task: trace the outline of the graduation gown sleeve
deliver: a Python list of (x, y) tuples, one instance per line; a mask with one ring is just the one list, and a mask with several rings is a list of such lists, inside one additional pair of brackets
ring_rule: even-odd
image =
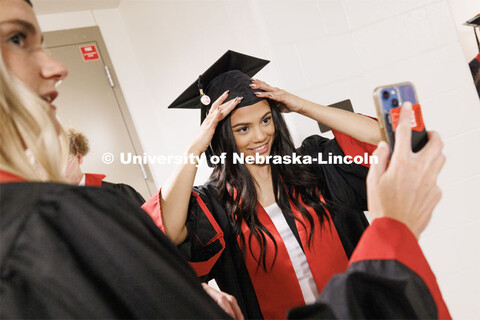
[(145, 202), (144, 198), (132, 187), (126, 184), (120, 183), (113, 183), (105, 181), (104, 180), (107, 175), (101, 174), (85, 173), (85, 186), (96, 186), (110, 189), (121, 194), (124, 198), (134, 202), (138, 204), (138, 206), (142, 206)]
[(375, 219), (372, 224), (366, 231), (352, 257), (347, 271), (332, 278), (321, 293), (315, 304), (290, 310), (289, 318), (294, 319), (388, 319), (452, 319), (443, 299), (434, 275), (427, 262), (414, 236), (405, 225), (395, 220), (387, 218)]
[[(339, 205), (347, 206), (367, 210), (366, 191), (366, 178), (369, 166), (368, 164), (342, 163), (332, 164), (328, 163), (315, 165), (315, 169), (317, 173), (323, 176), (326, 184), (324, 192), (324, 196), (327, 200)], [(312, 135), (304, 140), (299, 150), (302, 154), (309, 155), (315, 158), (322, 156), (322, 160), (327, 161), (329, 157), (340, 156), (350, 156), (350, 157), (370, 155), (375, 150), (376, 146), (357, 140), (352, 137), (334, 130), (335, 139), (328, 139), (318, 135)]]
[[(259, 319), (263, 318), (257, 298), (244, 259), (238, 246), (237, 238), (233, 234), (228, 216), (223, 205), (219, 202), (216, 196), (215, 185), (211, 183), (202, 186), (194, 187), (189, 202), (189, 211), (186, 223), (188, 234), (186, 241), (178, 247), (203, 282), (214, 278), (221, 290), (235, 296), (240, 307), (246, 319)], [(164, 230), (160, 203), (161, 191), (147, 201), (142, 207), (152, 218), (155, 223), (160, 229)]]
[(102, 181), (102, 187), (110, 189), (121, 194), (124, 198), (134, 202), (135, 203), (140, 207), (141, 206), (145, 203), (145, 199), (132, 187), (129, 185), (121, 183), (111, 183), (106, 181)]
[(205, 319), (218, 318), (229, 318), (205, 292), (196, 276), (177, 249), (154, 224), (147, 214), (130, 201), (126, 201), (116, 193), (104, 188), (84, 187), (47, 183), (5, 183), (0, 186), (1, 267), (0, 318), (130, 318), (180, 319), (197, 318)]
[[(368, 222), (363, 212), (367, 210), (366, 177), (368, 172), (368, 167), (363, 165), (352, 163), (345, 163), (341, 164), (312, 164), (314, 172), (324, 181), (324, 185), (321, 190), (346, 253), (349, 258), (368, 224)], [(375, 150), (376, 146), (357, 140), (352, 137), (334, 130), (335, 139), (328, 139), (318, 135), (314, 135), (307, 138), (302, 142), (299, 152), (305, 155), (309, 155), (313, 158), (319, 158), (321, 154), (323, 160), (327, 160), (329, 156), (346, 156), (369, 155)]]
[[(218, 221), (224, 216), (223, 228), (228, 228), (228, 222), (223, 208), (215, 197), (213, 188), (208, 185), (204, 186), (194, 187), (190, 199), (186, 224), (188, 232), (188, 237), (185, 243), (180, 246), (191, 266), (199, 277), (207, 276), (204, 281), (213, 278), (208, 275), (213, 267), (218, 260), (225, 248), (225, 242), (224, 233)], [(145, 203), (142, 207), (152, 218), (156, 225), (165, 233), (162, 216), (160, 199), (161, 195), (161, 190)]]

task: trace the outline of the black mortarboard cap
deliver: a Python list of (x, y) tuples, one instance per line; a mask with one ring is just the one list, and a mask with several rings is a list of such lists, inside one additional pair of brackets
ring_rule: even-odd
[[(212, 103), (218, 99), (226, 90), (230, 90), (229, 95), (229, 100), (236, 97), (243, 97), (243, 99), (236, 108), (252, 105), (265, 99), (255, 96), (254, 91), (249, 86), (251, 78), (266, 65), (271, 61), (257, 58), (229, 50), (208, 69), (173, 102), (167, 108), (197, 109), (201, 109), (201, 121), (203, 121)], [(209, 97), (210, 102), (206, 106), (201, 102), (202, 92)]]
[(464, 25), (473, 27), (473, 31), (476, 39), (477, 45), (480, 51), (480, 43), (476, 30), (480, 28), (480, 14), (477, 14), (477, 15), (465, 22)]
[(477, 15), (465, 22), (464, 25), (475, 27), (480, 27), (480, 14), (477, 14)]

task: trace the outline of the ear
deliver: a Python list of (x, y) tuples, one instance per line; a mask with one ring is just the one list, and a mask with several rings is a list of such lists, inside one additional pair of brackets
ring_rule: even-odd
[(83, 155), (79, 153), (77, 153), (76, 158), (77, 156), (77, 160), (80, 166), (83, 162)]

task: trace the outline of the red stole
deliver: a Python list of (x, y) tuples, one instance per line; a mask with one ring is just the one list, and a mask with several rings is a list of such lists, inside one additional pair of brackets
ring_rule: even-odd
[(102, 184), (102, 180), (106, 177), (106, 175), (100, 174), (96, 174), (86, 173), (85, 176), (85, 186), (99, 186), (99, 188)]
[(26, 179), (11, 173), (6, 171), (0, 170), (0, 183), (23, 182), (28, 180), (26, 180)]
[[(256, 258), (260, 256), (260, 246), (257, 240), (253, 238), (249, 248), (248, 239), (250, 230), (243, 221), (242, 229), (246, 242), (246, 252), (245, 263), (251, 279), (263, 317), (267, 319), (284, 319), (288, 310), (297, 306), (306, 305), (292, 264), (286, 248), (281, 237), (270, 218), (262, 206), (258, 202), (257, 207), (257, 216), (261, 223), (268, 229), (275, 239), (278, 250), (274, 266), (271, 268), (275, 253), (274, 245), (270, 238), (266, 237), (267, 245), (266, 260), (267, 272), (261, 267), (257, 268), (257, 262), (250, 252), (251, 248)], [(295, 222), (308, 263), (319, 293), (334, 274), (344, 272), (348, 265), (348, 259), (334, 225), (331, 221), (330, 213), (325, 209), (330, 221), (324, 221), (324, 226), (320, 229), (319, 219), (313, 208), (304, 205), (313, 217), (316, 229), (309, 248), (308, 241), (308, 235), (311, 229), (309, 223), (305, 221), (306, 230), (296, 219)], [(294, 216), (303, 220), (300, 212), (290, 203)]]

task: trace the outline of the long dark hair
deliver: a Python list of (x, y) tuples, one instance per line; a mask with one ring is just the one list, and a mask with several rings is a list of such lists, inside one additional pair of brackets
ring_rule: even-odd
[[(211, 180), (216, 182), (217, 191), (222, 202), (226, 204), (226, 210), (233, 228), (235, 237), (240, 236), (242, 255), (246, 254), (245, 245), (247, 240), (241, 231), (242, 221), (250, 228), (250, 235), (248, 240), (250, 252), (259, 265), (256, 266), (267, 270), (266, 259), (266, 250), (267, 236), (275, 243), (275, 253), (274, 264), (277, 254), (277, 245), (273, 236), (259, 220), (257, 214), (257, 195), (254, 181), (244, 164), (233, 164), (232, 154), (238, 152), (231, 127), (230, 115), (219, 123), (211, 142), (212, 150), (214, 155), (220, 155), (223, 151), (227, 155), (224, 164), (220, 164), (215, 167), (211, 176)], [(318, 216), (321, 226), (328, 217), (324, 209), (325, 205), (320, 200), (320, 194), (325, 188), (323, 178), (315, 174), (310, 165), (286, 164), (271, 164), (272, 181), (276, 201), (282, 212), (298, 220), (305, 229), (305, 223), (294, 216), (290, 207), (289, 199), (300, 212), (304, 220), (309, 223), (311, 228), (308, 238), (309, 247), (315, 230), (314, 219), (302, 202), (314, 209)], [(296, 150), (284, 119), (278, 107), (273, 103), (269, 101), (275, 130), (274, 140), (270, 155), (292, 155)], [(260, 243), (260, 257), (255, 257), (251, 248), (251, 243), (254, 238)]]

